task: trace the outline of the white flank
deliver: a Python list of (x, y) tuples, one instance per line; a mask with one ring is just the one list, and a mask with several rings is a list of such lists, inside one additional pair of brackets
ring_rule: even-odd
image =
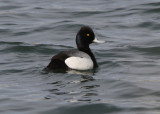
[(68, 67), (72, 69), (79, 70), (86, 70), (93, 69), (93, 61), (89, 58), (74, 57), (70, 57), (66, 59), (65, 62)]

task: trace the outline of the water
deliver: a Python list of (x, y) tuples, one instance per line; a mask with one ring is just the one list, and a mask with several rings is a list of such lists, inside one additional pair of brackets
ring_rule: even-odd
[[(118, 114), (158, 114), (160, 111), (160, 69), (160, 62), (159, 58), (160, 52), (160, 14), (160, 0), (87, 0), (83, 1), (67, 0), (69, 1), (61, 0), (57, 1), (49, 0), (1, 0), (0, 3), (0, 94), (0, 114), (76, 114), (107, 114), (111, 113)], [(92, 44), (91, 48), (97, 59), (99, 67), (95, 72), (76, 72), (74, 71), (66, 73), (46, 73), (41, 70), (49, 63), (51, 57), (62, 50), (76, 48), (75, 39), (75, 35), (82, 25), (88, 25), (92, 27), (95, 32), (96, 36), (102, 40), (106, 40), (107, 44)]]

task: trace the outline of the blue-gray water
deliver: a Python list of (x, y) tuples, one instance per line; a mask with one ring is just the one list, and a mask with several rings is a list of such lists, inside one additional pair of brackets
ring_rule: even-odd
[[(83, 0), (79, 1), (73, 0), (0, 0), (0, 114), (112, 114), (159, 114), (160, 110), (160, 0)], [(51, 57), (57, 53), (63, 50), (76, 48), (75, 39), (75, 35), (82, 25), (88, 25), (92, 27), (95, 32), (97, 38), (108, 41), (104, 44), (92, 44), (91, 46), (92, 50), (96, 57), (99, 67), (93, 75), (92, 72), (53, 73), (46, 73), (41, 70), (49, 63)]]

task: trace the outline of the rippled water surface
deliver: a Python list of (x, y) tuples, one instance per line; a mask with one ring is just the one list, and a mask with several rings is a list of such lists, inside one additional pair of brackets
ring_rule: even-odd
[[(0, 94), (0, 113), (3, 114), (107, 114), (111, 113), (118, 114), (160, 114), (160, 0), (82, 0), (80, 1), (72, 0), (2, 0), (0, 2)], [(49, 62), (51, 57), (57, 53), (63, 50), (76, 48), (75, 39), (76, 34), (82, 25), (88, 25), (92, 27), (97, 37), (108, 42), (104, 44), (92, 44), (91, 46), (92, 50), (96, 57), (99, 67), (95, 72), (87, 71), (84, 72), (72, 71), (65, 73), (55, 73), (53, 72), (47, 73), (42, 70)]]

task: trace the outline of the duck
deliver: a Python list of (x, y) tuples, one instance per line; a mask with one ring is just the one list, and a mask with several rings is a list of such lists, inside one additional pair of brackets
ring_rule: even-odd
[(68, 50), (59, 52), (59, 53), (52, 57), (50, 62), (47, 66), (46, 69), (49, 70), (63, 69), (68, 70), (66, 69), (79, 70), (90, 70), (98, 67), (98, 65), (96, 59), (89, 46), (92, 43), (104, 43), (107, 41), (101, 41), (96, 38), (94, 33), (91, 27), (87, 26), (82, 26), (78, 32), (77, 31), (76, 40), (77, 49), (75, 50)]

